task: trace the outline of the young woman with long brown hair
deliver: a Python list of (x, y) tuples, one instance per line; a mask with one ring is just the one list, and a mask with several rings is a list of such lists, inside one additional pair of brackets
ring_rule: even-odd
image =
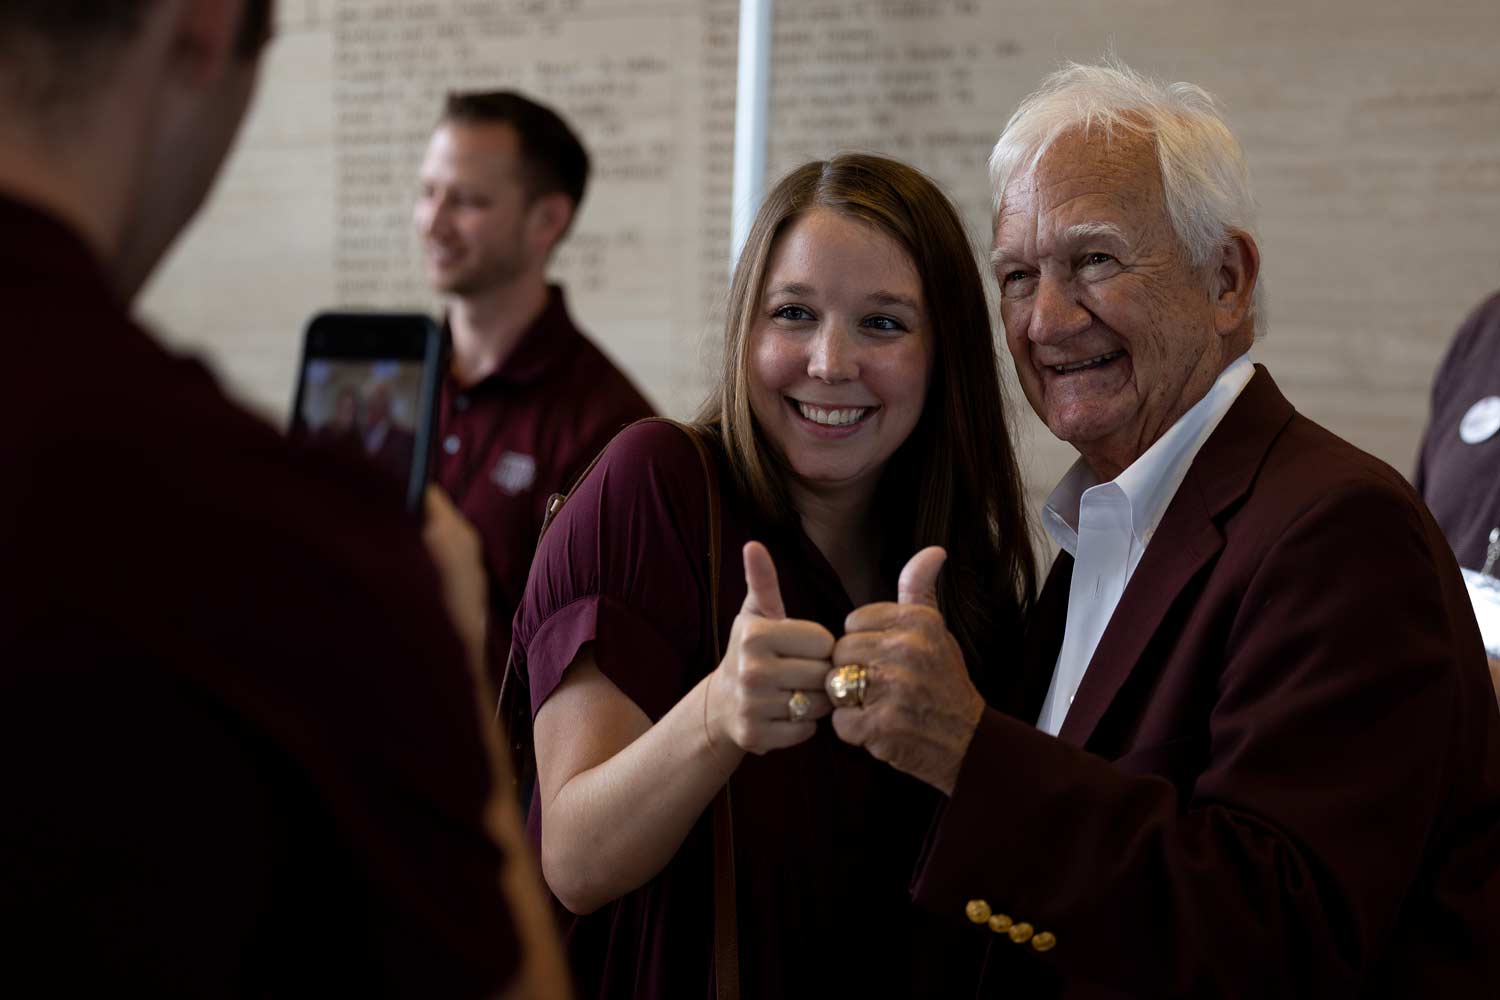
[(544, 875), (571, 917), (564, 931), (583, 996), (711, 996), (715, 992), (713, 842), (709, 805), (727, 784), (732, 791), (740, 989), (743, 996), (943, 995), (976, 982), (978, 946), (910, 905), (907, 882), (939, 795), (839, 741), (820, 719), (831, 710), (822, 688), (835, 638), (854, 607), (896, 597), (896, 577), (906, 559), (926, 545), (943, 545), (950, 555), (939, 585), (941, 607), (975, 675), (1009, 660), (1035, 580), (1023, 495), (1012, 450), (987, 306), (974, 253), (950, 201), (919, 171), (877, 156), (846, 155), (794, 169), (767, 195), (737, 267), (730, 294), (722, 378), (695, 427), (712, 445), (725, 565), (716, 594), (710, 592), (707, 480), (692, 441), (667, 423), (639, 425), (617, 438), (565, 505), (538, 552), (517, 623), (515, 652), (531, 683), (538, 776), (537, 810)]

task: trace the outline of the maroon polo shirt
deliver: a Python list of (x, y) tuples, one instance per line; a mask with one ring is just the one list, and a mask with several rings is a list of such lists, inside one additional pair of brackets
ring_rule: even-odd
[(1484, 566), (1490, 531), (1500, 527), (1500, 293), (1475, 309), (1458, 332), (1436, 376), (1431, 395), (1431, 418), (1422, 443), (1414, 481), (1464, 568), (1479, 570)]
[(653, 412), (649, 403), (622, 372), (572, 322), (560, 287), (553, 285), (543, 311), (494, 374), (465, 387), (450, 373), (443, 386), (435, 446), (438, 482), (482, 535), (490, 577), (489, 661), (492, 680), (498, 690), (511, 643), (512, 619), (523, 593), (547, 502), (552, 493), (564, 492), (622, 427)]
[(399, 498), (361, 463), (293, 448), (276, 431), (229, 403), (200, 364), (170, 355), (129, 319), (92, 252), (66, 227), (38, 211), (0, 196), (0, 298), (7, 356), (0, 372), (0, 905), (6, 991), (17, 996), (495, 995), (514, 975), (519, 948), (498, 882), (503, 859), (482, 821), (495, 787), (482, 744), (474, 681), (438, 596), (438, 580)]

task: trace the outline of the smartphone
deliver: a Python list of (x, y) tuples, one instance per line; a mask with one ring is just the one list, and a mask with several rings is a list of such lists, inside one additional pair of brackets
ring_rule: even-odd
[(421, 313), (328, 312), (315, 315), (306, 326), (289, 434), (309, 447), (359, 453), (401, 490), (408, 510), (420, 511), (428, 474), (441, 376), (442, 334), (433, 319)]

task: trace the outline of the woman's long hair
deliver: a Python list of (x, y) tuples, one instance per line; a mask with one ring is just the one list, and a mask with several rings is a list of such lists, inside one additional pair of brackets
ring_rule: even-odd
[(698, 418), (721, 436), (737, 486), (767, 519), (786, 524), (797, 518), (787, 485), (789, 465), (764, 434), (751, 410), (748, 377), (749, 338), (759, 319), (767, 263), (777, 239), (794, 220), (813, 208), (826, 208), (875, 227), (906, 249), (920, 278), (934, 346), (934, 365), (923, 412), (914, 430), (889, 461), (880, 481), (877, 502), (899, 532), (886, 543), (907, 556), (928, 545), (943, 545), (949, 556), (938, 583), (940, 607), (972, 670), (978, 673), (995, 654), (994, 639), (1014, 636), (1035, 588), (1036, 571), (1023, 488), (1010, 435), (989, 312), (975, 255), (955, 208), (931, 180), (910, 166), (869, 154), (845, 154), (796, 167), (775, 186), (762, 204), (735, 269), (728, 302), (722, 378)]

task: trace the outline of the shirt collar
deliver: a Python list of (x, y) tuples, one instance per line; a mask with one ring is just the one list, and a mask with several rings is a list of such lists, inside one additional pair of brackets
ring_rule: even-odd
[[(1202, 399), (1187, 411), (1149, 449), (1112, 481), (1130, 506), (1134, 536), (1144, 545), (1164, 514), (1199, 450), (1255, 373), (1248, 351), (1224, 369)], [(1043, 509), (1043, 525), (1055, 543), (1070, 554), (1076, 556), (1079, 513), (1087, 492), (1102, 485), (1084, 460), (1077, 460), (1049, 495)]]
[[(545, 377), (551, 369), (576, 355), (575, 343), (580, 335), (568, 312), (563, 289), (557, 285), (549, 285), (547, 303), (507, 357), (496, 370), (469, 389), (491, 382), (519, 385), (534, 383)], [(451, 342), (451, 329), (445, 316), (444, 335)]]

